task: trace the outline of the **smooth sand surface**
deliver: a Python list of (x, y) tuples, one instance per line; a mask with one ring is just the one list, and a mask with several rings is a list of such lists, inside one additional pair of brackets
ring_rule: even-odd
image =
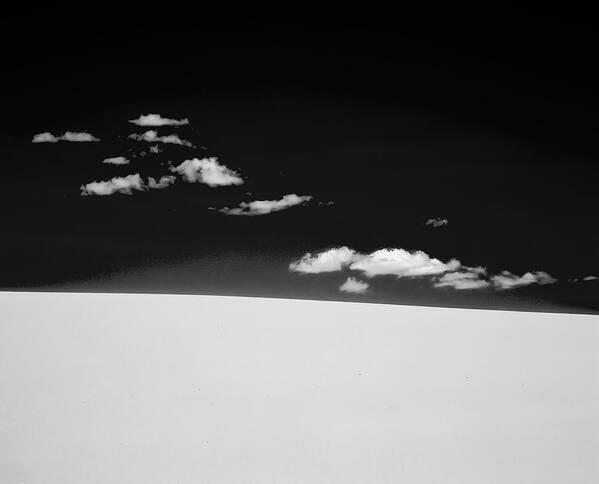
[(599, 317), (595, 316), (451, 309), (233, 297), (25, 293), (0, 293), (0, 484), (178, 484), (227, 483), (586, 484), (599, 483)]

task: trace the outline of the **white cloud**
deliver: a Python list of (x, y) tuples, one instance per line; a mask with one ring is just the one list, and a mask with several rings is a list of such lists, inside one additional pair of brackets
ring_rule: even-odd
[(57, 137), (52, 134), (48, 132), (40, 133), (33, 136), (32, 142), (35, 143), (50, 142), (54, 143), (59, 141), (82, 142), (96, 142), (101, 140), (94, 136), (89, 133), (83, 132), (72, 132), (68, 131), (62, 135)]
[(139, 126), (163, 126), (167, 125), (172, 126), (177, 126), (189, 124), (189, 120), (186, 118), (180, 120), (168, 118), (164, 118), (159, 114), (149, 114), (145, 115), (141, 115), (136, 119), (128, 121)]
[[(437, 288), (448, 287), (459, 290), (476, 289), (491, 287), (502, 290), (515, 288), (532, 284), (552, 284), (558, 280), (544, 271), (529, 272), (519, 277), (507, 271), (489, 277), (486, 268), (464, 266), (456, 259), (450, 259), (447, 263), (431, 257), (423, 251), (409, 251), (399, 248), (387, 248), (378, 250), (369, 254), (361, 254), (346, 246), (342, 246), (324, 251), (316, 254), (307, 253), (296, 261), (290, 263), (289, 270), (297, 272), (314, 274), (341, 271), (345, 269), (363, 272), (366, 277), (393, 275), (399, 278), (406, 278), (432, 276), (433, 286)], [(585, 280), (599, 279), (599, 277), (587, 276)]]
[(483, 279), (487, 274), (487, 270), (482, 267), (463, 267), (462, 270), (455, 272), (449, 272), (444, 274), (435, 280), (434, 287), (449, 287), (460, 290), (477, 289), (491, 286), (489, 281)]
[(367, 282), (361, 281), (352, 277), (348, 277), (347, 280), (339, 287), (339, 291), (344, 292), (362, 294), (366, 292), (370, 285)]
[(176, 181), (176, 176), (162, 176), (158, 181), (152, 177), (148, 177), (148, 187), (151, 189), (162, 189), (167, 188), (171, 185)]
[(587, 281), (598, 280), (599, 278), (598, 276), (590, 275), (583, 278), (583, 281)]
[(123, 156), (117, 156), (119, 157), (114, 157), (105, 159), (104, 158), (103, 163), (107, 164), (120, 165), (125, 165), (129, 164), (129, 160)]
[(240, 203), (239, 207), (233, 208), (226, 207), (220, 210), (222, 212), (228, 215), (237, 215), (250, 216), (263, 215), (278, 211), (284, 210), (293, 206), (302, 204), (312, 199), (312, 196), (299, 196), (295, 194), (289, 194), (284, 196), (281, 200), (258, 200), (250, 202), (244, 202)]
[(352, 249), (345, 246), (337, 248), (333, 248), (313, 256), (309, 252), (297, 261), (291, 263), (289, 269), (293, 271), (305, 273), (313, 273), (332, 272), (339, 271), (348, 266), (359, 255)]
[(32, 142), (35, 143), (50, 142), (54, 143), (59, 141), (59, 138), (48, 132), (43, 132), (45, 133), (40, 133), (33, 136)]
[(170, 167), (170, 171), (180, 174), (188, 183), (202, 183), (212, 187), (220, 186), (239, 185), (244, 183), (243, 179), (239, 175), (239, 174), (223, 165), (219, 164), (216, 157), (199, 159), (195, 158), (187, 160), (175, 167)]
[(133, 190), (143, 191), (145, 188), (143, 181), (138, 173), (123, 177), (115, 177), (110, 180), (98, 182), (95, 181), (81, 186), (81, 195), (98, 195), (102, 196), (111, 195), (115, 193), (121, 193), (131, 195)]
[(521, 276), (515, 275), (508, 271), (502, 271), (501, 273), (493, 276), (490, 279), (494, 286), (498, 289), (510, 289), (535, 284), (541, 284), (541, 285), (554, 283), (557, 280), (547, 273), (542, 271), (528, 272)]
[(149, 151), (152, 153), (158, 153), (162, 152), (162, 151), (158, 145), (154, 145), (149, 148)]
[(96, 142), (101, 140), (94, 136), (89, 133), (83, 132), (72, 132), (68, 131), (60, 137), (61, 140), (73, 142)]
[(429, 257), (425, 252), (421, 251), (410, 252), (405, 249), (381, 249), (360, 258), (350, 265), (350, 269), (362, 271), (368, 277), (372, 277), (380, 275), (394, 275), (398, 277), (412, 277), (434, 275), (457, 270), (461, 265), (458, 260), (452, 259), (446, 263), (434, 258)]
[(448, 224), (448, 220), (447, 219), (433, 218), (435, 219), (430, 219), (426, 221), (425, 225), (430, 226), (436, 227), (440, 227)]
[(191, 142), (181, 139), (177, 134), (173, 134), (164, 136), (158, 136), (158, 132), (153, 130), (149, 130), (141, 134), (135, 133), (129, 135), (128, 138), (133, 139), (139, 141), (143, 141), (153, 143), (159, 142), (167, 144), (173, 144), (185, 146), (190, 147), (195, 147)]

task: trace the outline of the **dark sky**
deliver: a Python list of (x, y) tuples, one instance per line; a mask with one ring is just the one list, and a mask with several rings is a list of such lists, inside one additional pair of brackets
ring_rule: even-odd
[[(228, 294), (542, 311), (599, 312), (599, 281), (571, 281), (599, 273), (597, 214), (598, 80), (594, 65), (598, 37), (583, 15), (497, 13), (450, 17), (446, 11), (391, 16), (230, 16), (158, 11), (63, 8), (13, 12), (2, 21), (3, 65), (1, 100), (4, 121), (0, 136), (3, 188), (0, 193), (2, 223), (0, 289)], [(382, 248), (421, 250), (443, 262), (456, 257), (466, 266), (485, 266), (490, 276), (506, 269), (518, 277), (529, 271), (545, 271), (558, 280), (550, 285), (533, 284), (509, 290), (434, 288), (432, 278), (365, 277), (353, 270), (308, 275), (291, 272), (287, 266), (307, 252), (314, 254), (342, 245), (365, 255)], [(212, 156), (244, 177), (244, 186), (212, 187), (178, 181), (170, 189), (105, 196), (80, 196), (80, 185), (133, 173), (157, 177), (168, 174), (168, 162)], [(147, 130), (126, 121), (148, 113), (191, 120), (188, 126), (155, 128), (161, 135), (175, 133), (197, 145), (197, 149), (163, 144), (161, 154), (138, 156), (150, 144), (128, 140), (127, 135)], [(208, 210), (255, 200), (276, 200), (289, 193), (314, 197), (308, 204), (254, 217), (231, 216)], [(99, 143), (31, 143), (32, 135), (46, 131), (59, 135), (67, 131), (86, 131), (102, 139)], [(366, 294), (342, 294), (337, 288), (350, 275), (371, 284)], [(102, 165), (104, 157), (129, 156), (130, 166)], [(424, 225), (431, 218), (446, 218), (449, 224), (436, 228)]]

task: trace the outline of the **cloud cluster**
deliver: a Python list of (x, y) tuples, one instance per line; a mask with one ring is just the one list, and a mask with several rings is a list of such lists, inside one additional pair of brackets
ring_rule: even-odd
[(149, 114), (145, 115), (140, 115), (137, 119), (129, 120), (129, 122), (135, 124), (139, 126), (178, 126), (185, 125), (189, 124), (189, 120), (186, 118), (180, 120), (168, 118), (164, 118), (159, 114)]
[(436, 228), (448, 224), (448, 220), (446, 219), (434, 218), (432, 219), (428, 219), (425, 224), (427, 226), (432, 226)]
[(521, 276), (515, 275), (508, 271), (502, 271), (501, 273), (493, 276), (490, 279), (495, 288), (502, 290), (515, 288), (534, 284), (538, 284), (542, 285), (555, 283), (556, 279), (549, 274), (542, 271), (528, 272)]
[(133, 139), (139, 141), (143, 141), (151, 143), (155, 143), (158, 142), (168, 144), (173, 144), (190, 147), (195, 147), (191, 142), (181, 139), (177, 134), (173, 134), (164, 136), (159, 136), (156, 130), (149, 130), (141, 134), (135, 133), (128, 135), (128, 139)]
[(488, 277), (487, 268), (463, 266), (458, 259), (451, 259), (446, 262), (431, 257), (423, 251), (409, 251), (399, 248), (381, 249), (369, 254), (361, 254), (346, 246), (326, 250), (314, 255), (307, 253), (299, 259), (290, 263), (289, 270), (296, 272), (313, 274), (345, 270), (360, 271), (367, 277), (391, 275), (400, 278), (431, 277), (434, 288), (448, 287), (459, 290), (476, 289), (491, 287), (498, 289), (509, 289), (534, 284), (551, 284), (557, 280), (547, 273), (541, 271), (529, 272), (519, 277), (507, 271)]
[(104, 165), (105, 164), (120, 165), (126, 165), (130, 163), (128, 159), (126, 157), (122, 156), (118, 156), (118, 157), (107, 158), (103, 160)]
[(369, 285), (366, 281), (361, 281), (352, 277), (348, 277), (344, 283), (339, 287), (339, 291), (343, 292), (361, 294), (365, 293), (369, 289)]
[(37, 134), (33, 136), (32, 143), (43, 143), (47, 142), (54, 143), (59, 141), (80, 142), (96, 142), (101, 140), (89, 133), (83, 132), (72, 132), (68, 131), (60, 136), (56, 136), (51, 133), (47, 132)]
[(202, 183), (211, 187), (237, 185), (242, 185), (244, 181), (238, 173), (219, 163), (217, 157), (212, 157), (200, 159), (196, 158), (187, 160), (176, 166), (170, 166), (171, 172), (178, 173), (189, 183)]
[(230, 215), (251, 216), (263, 215), (287, 209), (288, 208), (302, 204), (312, 199), (312, 196), (299, 196), (295, 194), (289, 194), (278, 200), (258, 200), (250, 202), (241, 202), (238, 207), (233, 208), (225, 207), (220, 210), (220, 212)]

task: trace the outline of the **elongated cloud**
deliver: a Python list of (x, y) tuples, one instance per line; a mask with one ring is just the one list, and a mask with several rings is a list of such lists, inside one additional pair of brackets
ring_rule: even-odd
[(488, 287), (492, 284), (483, 278), (487, 275), (487, 270), (482, 267), (463, 267), (462, 270), (455, 272), (448, 272), (437, 278), (433, 284), (436, 287), (450, 287), (459, 290), (478, 289)]
[(534, 284), (538, 284), (542, 285), (554, 283), (557, 279), (553, 278), (550, 274), (542, 271), (528, 272), (521, 276), (515, 275), (508, 271), (502, 271), (501, 273), (493, 276), (490, 279), (495, 288), (502, 290), (505, 289), (510, 289)]
[(598, 280), (599, 278), (598, 276), (590, 275), (589, 276), (585, 276), (583, 279), (583, 281), (589, 281)]
[(149, 176), (146, 184), (138, 173), (137, 173), (123, 177), (115, 177), (109, 180), (99, 182), (95, 181), (81, 186), (81, 195), (86, 196), (91, 195), (106, 196), (118, 193), (132, 195), (134, 191), (146, 191), (152, 189), (165, 189), (175, 183), (176, 177), (171, 175), (163, 176), (158, 180)]
[(307, 253), (298, 260), (290, 264), (289, 269), (296, 272), (316, 274), (314, 273), (333, 272), (340, 271), (349, 265), (355, 258), (360, 256), (352, 249), (345, 246), (337, 248), (333, 248), (315, 255)]
[(158, 180), (152, 177), (148, 177), (148, 188), (153, 189), (162, 189), (167, 188), (171, 185), (175, 183), (176, 179), (176, 176), (163, 176)]
[(434, 218), (426, 221), (425, 225), (428, 226), (432, 226), (436, 228), (448, 224), (448, 220), (446, 219)]
[(312, 197), (308, 195), (304, 196), (299, 196), (295, 194), (289, 194), (278, 200), (258, 200), (250, 202), (244, 202), (240, 203), (239, 207), (233, 208), (225, 207), (219, 211), (229, 215), (252, 216), (263, 215), (287, 209), (304, 203), (312, 199)]
[(366, 255), (357, 253), (352, 248), (344, 247), (330, 249), (314, 256), (308, 253), (298, 260), (290, 264), (290, 270), (298, 272), (313, 273), (338, 271), (344, 268), (363, 272), (367, 277), (371, 277), (383, 275), (394, 275), (398, 277), (413, 277), (435, 275), (450, 271), (455, 271), (461, 266), (459, 261), (452, 259), (446, 263), (434, 258), (429, 257), (426, 253), (419, 251), (410, 252), (403, 249), (381, 249)]
[(118, 156), (118, 157), (107, 158), (103, 160), (104, 165), (105, 164), (120, 165), (126, 165), (130, 163), (128, 159), (126, 157), (122, 156)]
[(62, 135), (60, 139), (65, 141), (76, 142), (96, 142), (101, 140), (94, 136), (89, 133), (83, 132), (72, 132), (68, 131)]
[(83, 132), (72, 132), (68, 131), (62, 135), (57, 137), (52, 134), (48, 132), (40, 133), (33, 136), (32, 142), (35, 143), (49, 142), (54, 143), (59, 141), (80, 142), (96, 142), (101, 140), (89, 133)]
[(237, 185), (245, 183), (238, 173), (218, 163), (218, 159), (214, 157), (200, 159), (195, 158), (185, 161), (179, 165), (174, 167), (170, 166), (170, 171), (180, 174), (188, 183), (202, 183), (211, 187)]
[(177, 134), (173, 134), (164, 136), (159, 136), (157, 132), (153, 130), (149, 130), (141, 134), (135, 133), (129, 135), (127, 138), (152, 143), (160, 142), (160, 143), (180, 145), (190, 147), (195, 147), (191, 142), (181, 139)]
[(532, 284), (550, 284), (556, 282), (555, 278), (543, 271), (529, 272), (519, 277), (507, 271), (489, 277), (486, 268), (464, 266), (456, 259), (451, 259), (446, 262), (431, 257), (423, 251), (409, 251), (399, 248), (381, 249), (369, 254), (361, 254), (346, 246), (332, 248), (316, 254), (307, 253), (296, 261), (290, 263), (289, 270), (296, 272), (311, 274), (341, 271), (345, 270), (360, 271), (367, 277), (393, 275), (399, 278), (430, 277), (434, 287), (439, 288), (445, 287), (461, 290), (491, 287), (502, 290), (515, 288)]
[(461, 266), (460, 262), (454, 258), (445, 263), (436, 258), (432, 258), (423, 251), (416, 251), (412, 252), (402, 249), (380, 249), (368, 255), (363, 256), (349, 266), (350, 269), (362, 271), (368, 277), (372, 277), (382, 275), (394, 275), (399, 278), (404, 277), (413, 277), (435, 275), (450, 271), (455, 271)]
[(139, 126), (176, 126), (185, 125), (189, 124), (189, 120), (186, 118), (180, 120), (168, 118), (164, 118), (159, 114), (149, 114), (145, 115), (140, 115), (137, 119), (129, 120), (129, 122), (135, 124)]
[(81, 195), (85, 196), (90, 195), (108, 196), (117, 193), (131, 195), (134, 190), (143, 191), (145, 188), (143, 181), (138, 173), (123, 177), (115, 177), (109, 180), (99, 182), (95, 181), (81, 186)]
[(366, 281), (361, 281), (352, 277), (348, 277), (346, 281), (338, 288), (342, 292), (361, 294), (365, 293), (369, 289), (369, 285)]

